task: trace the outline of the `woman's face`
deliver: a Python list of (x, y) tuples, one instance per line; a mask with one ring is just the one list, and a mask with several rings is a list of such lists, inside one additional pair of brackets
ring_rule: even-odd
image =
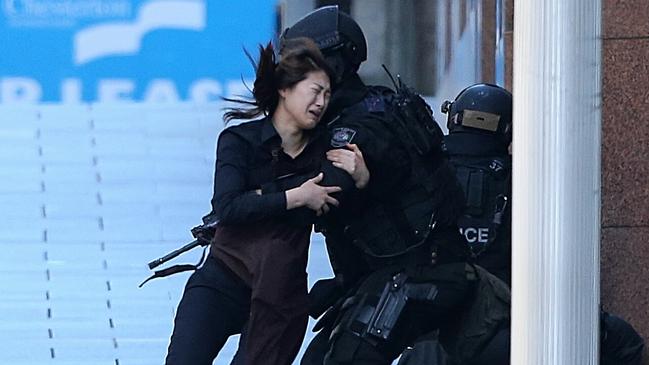
[(289, 123), (294, 123), (297, 128), (302, 129), (311, 129), (316, 126), (328, 105), (331, 91), (329, 78), (325, 72), (320, 70), (307, 73), (306, 78), (289, 88), (279, 90), (281, 107), (287, 112), (287, 118)]

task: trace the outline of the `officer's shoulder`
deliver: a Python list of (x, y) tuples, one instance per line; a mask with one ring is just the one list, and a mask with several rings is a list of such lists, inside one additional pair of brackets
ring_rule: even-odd
[(395, 94), (394, 90), (386, 86), (380, 85), (367, 85), (368, 93), (382, 96)]
[(388, 111), (389, 105), (395, 92), (391, 89), (387, 87), (378, 85), (367, 86), (367, 92), (361, 103), (364, 110), (370, 113), (384, 113)]

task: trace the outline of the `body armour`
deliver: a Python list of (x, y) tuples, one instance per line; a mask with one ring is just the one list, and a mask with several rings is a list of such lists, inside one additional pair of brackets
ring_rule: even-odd
[[(384, 164), (379, 161), (368, 161), (372, 176), (367, 191), (363, 192), (362, 209), (345, 218), (344, 235), (365, 254), (370, 267), (413, 262), (413, 260), (429, 261), (431, 256), (422, 254), (436, 251), (443, 245), (448, 244), (455, 255), (463, 256), (466, 251), (462, 241), (457, 233), (456, 222), (463, 206), (463, 195), (454, 173), (442, 151), (442, 133), (432, 116), (430, 109), (419, 96), (404, 86), (395, 92), (385, 87), (368, 87), (368, 92), (363, 100), (345, 109), (330, 125), (332, 147), (339, 147), (348, 142), (354, 143), (355, 129), (366, 128), (381, 129), (394, 147), (394, 154), (400, 158)], [(385, 141), (368, 141), (367, 144), (380, 143)], [(394, 169), (394, 174), (383, 169)]]
[(511, 235), (511, 157), (504, 146), (494, 137), (462, 132), (445, 136), (445, 150), (456, 171), (458, 180), (464, 191), (466, 200), (466, 208), (458, 220), (458, 226), (478, 264), (482, 266), (506, 282), (510, 283)]

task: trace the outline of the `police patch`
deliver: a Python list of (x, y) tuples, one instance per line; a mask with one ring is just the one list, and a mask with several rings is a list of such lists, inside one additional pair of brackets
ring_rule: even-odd
[(346, 146), (346, 144), (351, 143), (356, 133), (356, 131), (350, 128), (344, 127), (339, 127), (332, 130), (331, 146), (337, 148)]

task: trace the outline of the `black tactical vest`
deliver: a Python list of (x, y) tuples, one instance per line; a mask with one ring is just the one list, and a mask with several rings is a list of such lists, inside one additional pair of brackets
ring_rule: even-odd
[(461, 189), (455, 180), (455, 176), (442, 151), (442, 132), (433, 118), (430, 108), (418, 95), (409, 90), (400, 89), (397, 93), (385, 87), (370, 87), (366, 98), (343, 112), (340, 119), (344, 120), (347, 113), (376, 113), (379, 117), (376, 122), (381, 122), (406, 153), (408, 161), (403, 161), (408, 167), (408, 173), (396, 186), (392, 187), (389, 194), (366, 199), (363, 211), (348, 221), (344, 234), (365, 253), (370, 264), (380, 266), (404, 261), (411, 262), (412, 258), (428, 261), (436, 243), (434, 236), (437, 231), (445, 231), (449, 225), (453, 225), (462, 208), (462, 196)]
[(470, 137), (468, 133), (457, 133), (446, 138), (445, 148), (449, 159), (456, 171), (457, 178), (465, 193), (466, 205), (465, 211), (458, 220), (458, 226), (474, 255), (479, 256), (490, 248), (496, 241), (508, 243), (510, 239), (509, 234), (510, 225), (511, 169), (511, 157), (504, 149), (491, 148)]

